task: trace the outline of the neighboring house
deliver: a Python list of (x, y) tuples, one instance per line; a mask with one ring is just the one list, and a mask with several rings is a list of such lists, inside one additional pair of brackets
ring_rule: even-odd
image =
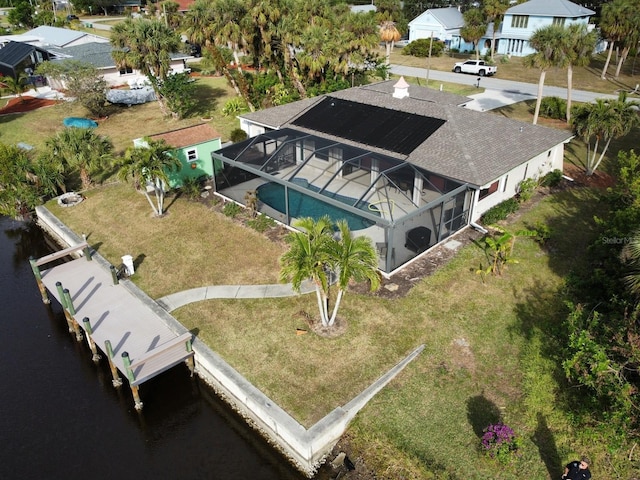
[[(185, 179), (190, 178), (199, 179), (203, 177), (210, 178), (214, 176), (214, 169), (218, 172), (221, 168), (221, 162), (214, 162), (211, 153), (221, 148), (221, 135), (208, 124), (200, 124), (194, 126), (148, 136), (151, 140), (163, 140), (172, 147), (171, 154), (180, 160), (182, 167), (178, 172), (169, 172), (169, 186), (173, 188), (180, 187)], [(135, 147), (143, 147), (147, 145), (145, 138), (138, 138), (133, 141)]]
[(257, 190), (260, 211), (287, 225), (297, 217), (331, 215), (334, 219), (346, 218), (355, 234), (371, 237), (380, 254), (379, 268), (388, 275), (420, 254), (477, 220), (491, 207), (517, 194), (520, 182), (527, 178), (536, 178), (563, 166), (564, 144), (572, 138), (570, 133), (462, 108), (471, 99), (418, 86), (409, 86), (402, 78), (396, 83), (389, 81), (344, 90), (240, 116), (240, 127), (252, 137), (213, 153), (213, 158), (223, 163), (224, 168), (214, 176), (217, 193), (243, 204), (247, 191)]
[(35, 78), (32, 74), (37, 65), (49, 59), (50, 57), (49, 52), (36, 46), (12, 41), (5, 44), (0, 49), (0, 75), (4, 76), (8, 76), (16, 79), (20, 73), (26, 73), (30, 78), (30, 82), (34, 83)]
[[(534, 52), (527, 41), (535, 30), (552, 24), (567, 25), (574, 23), (580, 23), (594, 27), (588, 23), (590, 17), (596, 12), (566, 0), (532, 0), (512, 7), (506, 11), (504, 19), (496, 33), (496, 44), (495, 53), (518, 56), (525, 56)], [(464, 24), (463, 14), (456, 7), (428, 9), (409, 23), (409, 41), (432, 37), (442, 39), (448, 47), (463, 52), (474, 52), (474, 47), (472, 43), (464, 41), (460, 35), (460, 30)], [(481, 56), (491, 51), (494, 24), (490, 23), (484, 36), (479, 42)], [(604, 44), (599, 44), (596, 51), (604, 50)]]
[[(87, 43), (73, 47), (61, 48), (50, 48), (49, 52), (56, 56), (53, 61), (61, 61), (67, 59), (72, 59), (88, 63), (97, 68), (109, 86), (133, 85), (137, 86), (144, 81), (144, 75), (137, 70), (126, 66), (117, 66), (114, 61), (111, 54), (114, 48), (110, 43)], [(181, 53), (171, 54), (171, 62), (170, 64), (172, 73), (180, 73), (188, 70), (185, 60), (192, 57)], [(50, 79), (49, 78), (52, 88), (63, 88), (65, 87)]]
[(427, 10), (413, 20), (408, 24), (409, 32), (409, 42), (419, 39), (430, 38), (438, 39), (444, 42), (450, 49), (457, 49), (461, 51), (473, 49), (473, 44), (465, 42), (460, 36), (460, 30), (464, 25), (464, 21), (463, 16), (458, 7), (447, 7), (445, 8), (436, 8)]
[(516, 56), (525, 56), (535, 52), (529, 45), (528, 40), (533, 32), (541, 28), (554, 24), (559, 25), (580, 24), (589, 25), (589, 18), (596, 12), (567, 0), (532, 0), (509, 8), (505, 14), (496, 48), (496, 52), (500, 54), (508, 54)]

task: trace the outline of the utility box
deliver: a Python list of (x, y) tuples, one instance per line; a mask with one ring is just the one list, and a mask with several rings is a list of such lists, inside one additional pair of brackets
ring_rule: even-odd
[(127, 276), (132, 276), (135, 272), (135, 270), (133, 261), (133, 257), (130, 255), (125, 255), (121, 257), (122, 259), (123, 264), (125, 267)]

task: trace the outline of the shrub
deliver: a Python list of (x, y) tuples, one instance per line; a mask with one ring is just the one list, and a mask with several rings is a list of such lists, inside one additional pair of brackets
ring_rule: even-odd
[(269, 217), (265, 215), (259, 215), (252, 220), (247, 221), (247, 225), (252, 228), (261, 233), (277, 225), (275, 221)]
[(520, 441), (517, 437), (512, 429), (506, 425), (500, 423), (498, 424), (492, 424), (483, 430), (484, 433), (481, 440), (483, 449), (493, 458), (497, 458), (500, 463), (508, 463), (513, 455), (517, 452), (520, 445)]
[(239, 205), (233, 202), (229, 202), (224, 205), (223, 209), (223, 213), (224, 215), (229, 217), (234, 218), (242, 212), (243, 208)]
[(247, 111), (247, 107), (246, 103), (243, 99), (235, 97), (231, 99), (226, 102), (222, 110), (222, 114), (225, 116), (232, 116), (240, 114)]
[(240, 142), (246, 139), (247, 137), (247, 133), (243, 130), (241, 128), (237, 128), (233, 130), (232, 130), (230, 134), (230, 140), (234, 143)]
[(562, 120), (566, 119), (566, 115), (567, 105), (566, 100), (559, 97), (544, 97), (541, 102), (540, 107), (540, 116), (553, 119), (557, 119)]
[(519, 208), (519, 202), (514, 198), (510, 198), (491, 208), (484, 213), (482, 217), (482, 223), (486, 225), (496, 223), (501, 220), (506, 219), (509, 214), (516, 212)]
[(197, 199), (200, 195), (202, 182), (198, 179), (194, 178), (185, 178), (182, 183), (182, 187), (180, 189), (185, 196), (190, 199)]
[(522, 203), (527, 201), (532, 198), (536, 188), (538, 185), (538, 181), (532, 178), (528, 178), (521, 181), (518, 185), (518, 201)]
[[(402, 49), (402, 55), (409, 55), (417, 57), (428, 57), (431, 41), (430, 37), (411, 41), (406, 47)], [(445, 44), (439, 40), (433, 39), (431, 47), (431, 56), (436, 57), (441, 56), (445, 48)]]
[(561, 182), (563, 174), (561, 170), (556, 169), (542, 177), (540, 181), (540, 185), (547, 187), (555, 187)]

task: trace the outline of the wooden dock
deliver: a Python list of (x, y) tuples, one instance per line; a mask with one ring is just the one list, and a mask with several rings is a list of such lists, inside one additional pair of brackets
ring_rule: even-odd
[[(86, 339), (93, 353), (94, 362), (99, 360), (98, 347), (106, 354), (112, 372), (114, 386), (119, 387), (122, 383), (119, 373), (128, 379), (134, 398), (136, 410), (143, 409), (138, 390), (139, 385), (185, 360), (193, 374), (193, 351), (191, 347), (192, 336), (189, 332), (179, 335), (169, 328), (160, 316), (140, 298), (136, 296), (120, 282), (113, 267), (109, 270), (92, 260), (89, 246), (85, 243), (30, 261), (45, 304), (49, 302), (47, 291), (58, 300), (64, 309), (70, 332), (75, 333), (77, 340)], [(80, 253), (84, 251), (84, 256), (47, 269), (39, 268), (66, 256)]]

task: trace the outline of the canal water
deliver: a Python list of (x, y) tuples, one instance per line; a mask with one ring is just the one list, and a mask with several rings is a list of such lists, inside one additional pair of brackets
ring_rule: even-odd
[(216, 397), (208, 387), (189, 375), (185, 366), (178, 366), (141, 386), (144, 409), (140, 414), (134, 410), (130, 390), (126, 385), (117, 390), (112, 387), (109, 369), (103, 359), (98, 366), (93, 363), (86, 342), (78, 343), (68, 331), (61, 308), (55, 301), (48, 307), (42, 303), (28, 260), (29, 255), (38, 257), (53, 251), (38, 227), (0, 217), (0, 407), (0, 479), (63, 479), (68, 480), (83, 479), (203, 479), (302, 480), (302, 476)]

